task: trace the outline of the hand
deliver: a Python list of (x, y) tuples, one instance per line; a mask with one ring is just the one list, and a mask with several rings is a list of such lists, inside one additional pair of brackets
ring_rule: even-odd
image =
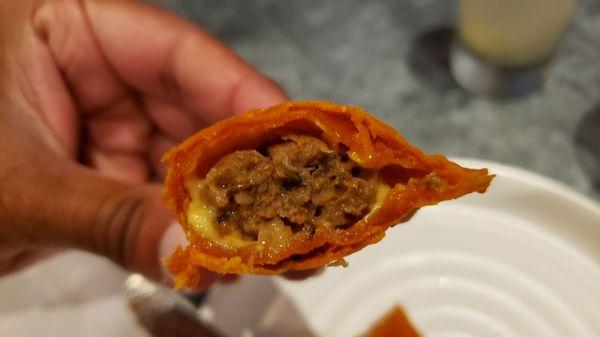
[[(0, 51), (6, 51), (0, 57), (0, 255), (0, 274), (8, 273), (34, 261), (45, 253), (58, 247), (77, 248), (104, 255), (125, 267), (156, 279), (162, 279), (159, 257), (170, 253), (177, 244), (185, 244), (183, 233), (160, 201), (160, 185), (156, 183), (165, 173), (159, 159), (165, 151), (201, 128), (222, 118), (285, 100), (286, 96), (278, 86), (252, 68), (226, 47), (198, 27), (162, 10), (135, 2), (66, 0), (34, 2), (4, 0), (0, 6)], [(211, 281), (212, 275), (208, 272), (205, 281)]]

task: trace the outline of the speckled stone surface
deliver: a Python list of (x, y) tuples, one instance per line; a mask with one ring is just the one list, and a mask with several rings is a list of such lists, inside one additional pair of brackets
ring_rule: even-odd
[(324, 99), (364, 107), (397, 129), (411, 142), (428, 152), (487, 159), (527, 168), (558, 180), (598, 200), (600, 191), (593, 187), (593, 176), (599, 176), (597, 163), (600, 138), (600, 125), (588, 129), (586, 139), (597, 144), (585, 147), (578, 146), (575, 141), (578, 125), (585, 115), (600, 102), (600, 0), (581, 1), (572, 24), (548, 73), (547, 81), (542, 89), (526, 97), (510, 101), (496, 102), (473, 97), (451, 83), (436, 86), (435, 74), (419, 71), (419, 53), (413, 61), (415, 41), (427, 31), (440, 26), (451, 26), (455, 16), (454, 1), (440, 0), (367, 1), (357, 0), (285, 0), (202, 1), (192, 0), (162, 0), (164, 5), (197, 22), (229, 45), (253, 65), (283, 85), (293, 99)]

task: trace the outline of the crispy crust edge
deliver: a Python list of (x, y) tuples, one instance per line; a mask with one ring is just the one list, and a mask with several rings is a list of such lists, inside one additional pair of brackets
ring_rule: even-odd
[[(167, 268), (175, 277), (177, 287), (194, 287), (199, 281), (199, 268), (204, 268), (220, 273), (274, 275), (290, 270), (304, 270), (323, 266), (379, 241), (384, 237), (386, 229), (400, 222), (420, 207), (459, 197), (470, 192), (485, 192), (493, 177), (486, 169), (468, 169), (451, 162), (442, 155), (426, 155), (410, 144), (396, 131), (358, 107), (341, 105), (320, 101), (288, 102), (264, 109), (253, 110), (245, 114), (224, 120), (200, 131), (167, 153), (162, 159), (169, 167), (165, 183), (163, 199), (168, 208), (176, 214), (191, 243), (186, 249), (179, 248), (164, 261)], [(364, 167), (378, 169), (388, 168), (406, 175), (404, 183), (394, 185), (378, 210), (365, 219), (359, 221), (348, 230), (316, 242), (311, 246), (296, 247), (298, 254), (292, 254), (281, 260), (264, 263), (243, 257), (243, 254), (221, 255), (203, 248), (199, 240), (188, 227), (186, 211), (189, 197), (184, 184), (186, 177), (194, 173), (201, 176), (224, 155), (240, 149), (251, 148), (278, 137), (281, 133), (290, 131), (311, 133), (330, 143), (342, 144), (347, 147), (351, 158)], [(441, 178), (434, 185), (430, 179), (410, 175), (430, 172)]]

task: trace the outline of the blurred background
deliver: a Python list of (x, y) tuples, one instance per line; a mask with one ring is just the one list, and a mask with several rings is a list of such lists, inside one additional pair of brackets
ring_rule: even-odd
[(322, 99), (361, 106), (397, 129), (412, 143), (430, 153), (442, 153), (453, 156), (482, 158), (527, 168), (558, 180), (595, 199), (600, 200), (600, 112), (594, 110), (600, 103), (600, 0), (580, 0), (557, 51), (550, 63), (543, 86), (532, 93), (518, 98), (499, 100), (477, 98), (455, 84), (448, 72), (448, 49), (457, 15), (456, 1), (442, 0), (363, 1), (359, 0), (302, 1), (280, 0), (213, 1), (157, 0), (156, 2), (198, 23), (231, 47), (251, 64), (281, 84), (293, 99)]
[[(246, 61), (282, 85), (293, 99), (321, 99), (363, 107), (401, 132), (407, 140), (427, 152), (489, 160), (529, 169), (554, 179), (600, 202), (600, 0), (149, 0), (196, 22), (240, 54)], [(329, 268), (322, 275), (299, 282), (248, 276), (233, 284), (212, 287), (199, 314), (233, 336), (252, 336), (249, 326), (261, 333), (300, 330), (317, 327), (325, 336), (351, 336), (374, 321), (393, 305), (402, 304), (418, 327), (434, 336), (599, 336), (598, 305), (600, 297), (600, 248), (597, 207), (535, 178), (526, 184), (518, 173), (496, 180), (497, 188), (479, 199), (474, 196), (420, 211), (411, 223), (388, 232), (385, 240), (349, 257), (352, 268)], [(136, 274), (126, 281), (127, 296), (135, 308), (132, 312), (126, 304), (122, 284), (127, 274), (104, 259), (72, 251), (0, 282), (0, 335), (36, 336), (51, 335), (120, 336), (147, 336), (135, 319), (134, 312), (147, 327), (164, 327), (169, 332), (182, 331), (197, 309), (185, 301), (183, 321), (168, 318), (182, 309), (172, 293), (156, 290)], [(496, 80), (517, 79), (510, 87), (521, 95), (497, 95), (488, 81), (496, 76)], [(152, 292), (167, 297), (144, 307), (131, 298), (151, 299)], [(144, 321), (145, 307), (167, 316), (171, 326), (151, 315)]]

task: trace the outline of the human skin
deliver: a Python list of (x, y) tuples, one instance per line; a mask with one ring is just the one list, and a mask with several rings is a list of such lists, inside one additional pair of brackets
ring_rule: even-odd
[[(158, 8), (132, 1), (80, 1), (72, 0), (38, 1), (2, 0), (0, 4), (0, 276), (15, 271), (54, 251), (66, 248), (82, 249), (107, 257), (130, 270), (140, 272), (156, 280), (164, 280), (160, 259), (186, 240), (172, 215), (162, 206), (160, 181), (165, 173), (160, 158), (165, 151), (210, 123), (255, 108), (274, 104), (287, 99), (279, 86), (255, 70), (229, 49), (197, 26)], [(216, 275), (206, 272), (201, 288), (209, 285)]]

